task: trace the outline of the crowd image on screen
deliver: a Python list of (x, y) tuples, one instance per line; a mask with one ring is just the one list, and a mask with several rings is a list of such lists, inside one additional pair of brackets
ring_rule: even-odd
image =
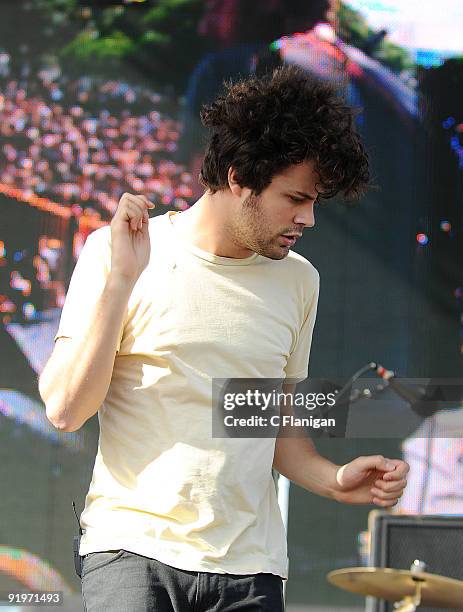
[(75, 79), (68, 78), (57, 69), (44, 68), (36, 74), (13, 74), (5, 58), (8, 54), (2, 52), (0, 60), (0, 184), (12, 186), (66, 205), (78, 204), (84, 208), (90, 207), (99, 213), (103, 220), (109, 220), (114, 213), (121, 195), (126, 191), (142, 193), (155, 203), (180, 209), (187, 208), (191, 197), (191, 174), (172, 160), (179, 134), (179, 122), (165, 112), (169, 105), (165, 95), (140, 86), (134, 86), (125, 82), (85, 76)]

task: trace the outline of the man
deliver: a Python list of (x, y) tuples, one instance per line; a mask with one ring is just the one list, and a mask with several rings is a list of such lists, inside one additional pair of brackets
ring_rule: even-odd
[[(318, 272), (305, 258), (290, 250), (303, 228), (314, 226), (314, 205), (320, 192), (327, 198), (341, 190), (346, 198), (361, 192), (369, 180), (367, 158), (353, 124), (351, 111), (329, 86), (313, 80), (297, 67), (283, 67), (266, 76), (228, 84), (226, 93), (201, 111), (202, 121), (212, 132), (199, 177), (206, 193), (184, 213), (169, 212), (149, 220), (148, 209), (153, 206), (144, 196), (124, 194), (111, 224), (90, 234), (76, 265), (61, 318), (55, 349), (39, 381), (49, 420), (61, 431), (75, 431), (98, 411), (100, 438), (94, 470), (81, 521), (84, 532), (80, 550), (83, 560), (82, 589), (87, 612), (206, 611), (256, 610), (276, 612), (283, 610), (282, 579), (287, 578), (286, 540), (272, 477), (272, 467), (306, 489), (344, 503), (373, 503), (383, 508), (395, 505), (406, 483), (407, 463), (378, 456), (360, 457), (341, 467), (320, 456), (306, 437), (220, 438), (211, 435), (213, 386), (218, 378), (305, 379), (318, 297)], [(294, 391), (293, 381), (284, 391)]]

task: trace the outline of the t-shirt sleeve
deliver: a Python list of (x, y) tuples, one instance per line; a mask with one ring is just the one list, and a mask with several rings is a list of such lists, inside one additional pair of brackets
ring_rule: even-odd
[[(111, 259), (110, 225), (97, 229), (88, 236), (75, 265), (61, 314), (58, 330), (54, 338), (54, 342), (60, 337), (77, 338), (83, 334), (95, 303), (103, 291), (105, 283), (110, 271)], [(124, 320), (120, 328), (116, 349), (117, 353), (120, 349), (124, 328)]]
[(285, 374), (287, 378), (295, 379), (295, 382), (301, 382), (307, 378), (308, 374), (308, 366), (313, 334), (317, 311), (319, 291), (319, 273), (312, 265), (309, 277), (309, 286), (306, 292), (306, 300), (304, 308), (304, 318), (295, 344), (289, 356), (285, 369)]

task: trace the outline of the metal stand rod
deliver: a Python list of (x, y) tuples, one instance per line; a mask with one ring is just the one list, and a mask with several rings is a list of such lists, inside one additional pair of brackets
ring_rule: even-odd
[[(283, 475), (279, 474), (278, 481), (278, 502), (286, 532), (286, 535), (288, 532), (289, 503), (290, 480)], [(286, 586), (287, 580), (283, 580), (283, 595), (285, 602), (286, 592)]]

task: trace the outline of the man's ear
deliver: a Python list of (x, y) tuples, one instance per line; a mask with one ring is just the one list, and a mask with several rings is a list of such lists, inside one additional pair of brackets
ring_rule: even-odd
[(230, 166), (228, 172), (228, 184), (231, 191), (233, 195), (240, 198), (243, 194), (243, 187), (242, 187), (237, 183), (236, 178), (236, 172), (232, 166)]

